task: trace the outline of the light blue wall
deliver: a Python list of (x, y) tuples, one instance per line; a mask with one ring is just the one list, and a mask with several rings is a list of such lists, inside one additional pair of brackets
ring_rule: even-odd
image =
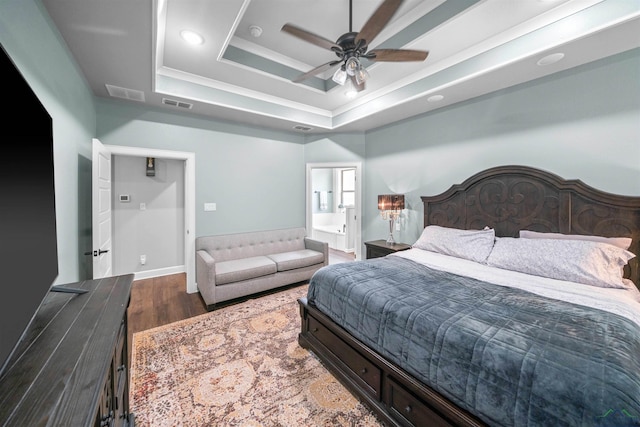
[(363, 162), (365, 157), (366, 151), (365, 135), (362, 133), (339, 133), (332, 135), (310, 135), (305, 138), (305, 150), (304, 159), (305, 163), (320, 163), (343, 162)]
[[(59, 275), (55, 283), (62, 284), (92, 277), (91, 258), (83, 253), (91, 250), (91, 139), (95, 133), (96, 118), (92, 95), (84, 79), (71, 59), (65, 45), (40, 2), (35, 0), (3, 0), (0, 4), (0, 41), (49, 113), (53, 122), (56, 197), (56, 213), (58, 240)], [(24, 119), (28, 126), (28, 118)]]
[(421, 196), (438, 194), (475, 173), (493, 166), (515, 164), (532, 166), (546, 170), (567, 179), (578, 179), (596, 188), (613, 193), (640, 196), (640, 49), (631, 51), (521, 85), (371, 132), (366, 135), (366, 162), (363, 233), (363, 241), (384, 237), (388, 225), (379, 218), (376, 206), (377, 194), (402, 193), (406, 195), (407, 217), (402, 231), (393, 233), (397, 241), (412, 243), (419, 237), (423, 225)]
[[(162, 149), (195, 153), (196, 175), (196, 236), (221, 234), (271, 229), (305, 226), (305, 173), (303, 137), (299, 135), (253, 129), (249, 127), (179, 115), (108, 100), (96, 100), (99, 119), (97, 135), (103, 144)], [(202, 207), (207, 202), (217, 203), (217, 211), (205, 212)]]

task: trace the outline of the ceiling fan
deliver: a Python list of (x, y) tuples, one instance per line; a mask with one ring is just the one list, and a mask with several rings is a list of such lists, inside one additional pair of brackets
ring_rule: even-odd
[(294, 83), (299, 83), (311, 77), (326, 71), (338, 65), (342, 64), (332, 77), (335, 82), (343, 86), (349, 78), (358, 92), (364, 90), (366, 81), (369, 75), (365, 68), (360, 62), (360, 58), (365, 58), (374, 62), (394, 62), (421, 61), (425, 60), (429, 52), (427, 51), (399, 49), (375, 49), (367, 51), (369, 45), (391, 19), (404, 0), (384, 0), (370, 17), (359, 32), (352, 32), (352, 0), (349, 0), (349, 32), (342, 35), (335, 42), (288, 23), (282, 27), (282, 31), (318, 46), (335, 52), (339, 59), (325, 63), (293, 79)]

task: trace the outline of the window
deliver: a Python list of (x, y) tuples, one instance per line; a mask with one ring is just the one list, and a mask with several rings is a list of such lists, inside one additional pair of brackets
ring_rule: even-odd
[(341, 199), (340, 197), (341, 202), (344, 207), (351, 206), (355, 206), (355, 169), (342, 169), (341, 172), (341, 177), (340, 181), (341, 187), (340, 191)]

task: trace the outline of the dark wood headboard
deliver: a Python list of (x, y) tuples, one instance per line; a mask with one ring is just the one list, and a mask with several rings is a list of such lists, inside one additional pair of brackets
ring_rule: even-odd
[(481, 229), (487, 226), (494, 228), (498, 237), (517, 237), (520, 229), (569, 234), (594, 235), (609, 237), (629, 237), (633, 239), (629, 250), (636, 254), (625, 269), (625, 275), (640, 287), (640, 197), (622, 196), (601, 191), (589, 186), (578, 180), (565, 180), (555, 174), (525, 166), (501, 166), (485, 170), (472, 176), (460, 184), (454, 185), (442, 194), (422, 197), (424, 208), (424, 226), (437, 225), (462, 229)]

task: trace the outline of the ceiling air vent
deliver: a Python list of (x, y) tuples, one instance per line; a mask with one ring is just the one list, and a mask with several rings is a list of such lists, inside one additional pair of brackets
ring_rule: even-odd
[(144, 92), (137, 90), (129, 89), (111, 85), (107, 84), (105, 85), (110, 96), (130, 100), (136, 101), (143, 102), (145, 101)]
[(307, 132), (313, 129), (310, 127), (305, 126), (301, 125), (297, 125), (292, 128), (299, 131)]
[(193, 104), (179, 101), (165, 98), (162, 98), (162, 103), (168, 105), (187, 109), (191, 109), (193, 106)]

